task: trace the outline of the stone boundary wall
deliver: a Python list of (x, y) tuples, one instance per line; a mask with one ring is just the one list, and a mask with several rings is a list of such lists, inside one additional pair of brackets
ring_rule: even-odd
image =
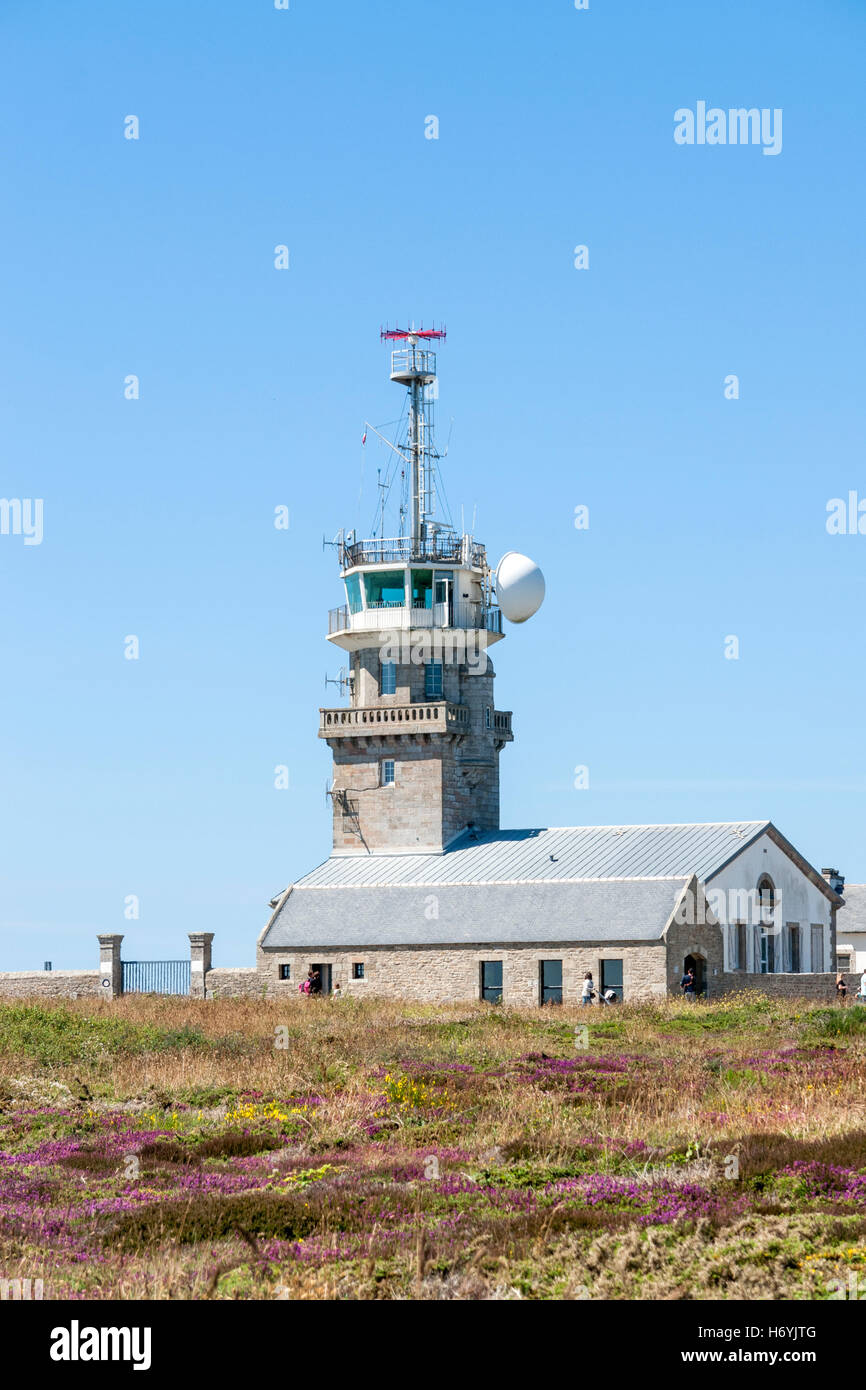
[[(836, 996), (835, 988), (836, 972), (765, 973), (724, 972), (714, 983), (712, 995), (719, 996), (745, 990), (754, 990), (773, 998), (802, 998), (812, 1001), (835, 1002)], [(848, 989), (848, 1000), (853, 1001), (859, 989), (860, 972), (847, 972), (844, 976)]]
[(70, 998), (102, 996), (105, 992), (101, 987), (101, 974), (97, 971), (54, 970), (50, 971), (0, 972), (0, 998)]
[(279, 992), (274, 988), (274, 981), (255, 967), (248, 968), (212, 968), (204, 975), (204, 997), (210, 999), (225, 997), (262, 997), (267, 990), (266, 997), (271, 998)]

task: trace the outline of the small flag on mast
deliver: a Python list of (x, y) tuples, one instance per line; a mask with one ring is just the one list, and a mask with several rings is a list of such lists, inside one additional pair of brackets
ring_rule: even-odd
[(362, 442), (362, 446), (366, 444), (367, 433), (365, 429), (362, 439), (361, 444)]

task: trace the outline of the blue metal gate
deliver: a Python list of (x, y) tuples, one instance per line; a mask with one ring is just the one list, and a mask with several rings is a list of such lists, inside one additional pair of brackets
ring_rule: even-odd
[(155, 961), (122, 961), (122, 993), (138, 992), (183, 995), (190, 994), (190, 959), (185, 960)]

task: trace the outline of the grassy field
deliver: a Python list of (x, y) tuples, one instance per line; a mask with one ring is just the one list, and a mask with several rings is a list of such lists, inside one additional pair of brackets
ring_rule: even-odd
[(866, 1294), (866, 1007), (818, 1007), (743, 994), (706, 1006), (678, 1000), (606, 1009), (513, 1010), (489, 1005), (442, 1007), (351, 1000), (215, 1001), (133, 996), (114, 1002), (0, 1003), (0, 1277), (43, 1279), (45, 1298), (824, 1299), (853, 1271)]

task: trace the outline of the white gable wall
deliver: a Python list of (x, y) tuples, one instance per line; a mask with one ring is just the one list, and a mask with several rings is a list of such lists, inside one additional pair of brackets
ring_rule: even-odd
[[(705, 885), (714, 911), (716, 903), (713, 893), (721, 888), (729, 905), (727, 924), (737, 920), (736, 890), (755, 890), (762, 875), (767, 874), (774, 884), (778, 906), (774, 923), (784, 931), (788, 924), (799, 923), (801, 930), (801, 971), (828, 971), (836, 968), (831, 956), (831, 902), (765, 832)], [(756, 973), (760, 971), (760, 959), (756, 949), (756, 932), (750, 928), (747, 932), (747, 970)], [(820, 924), (823, 928), (823, 953), (821, 959), (813, 961), (811, 949), (812, 937), (811, 926)], [(776, 936), (776, 973), (783, 973), (782, 933)], [(730, 933), (724, 926), (724, 970), (730, 970)]]
[(845, 918), (843, 908), (837, 916), (837, 954), (848, 954), (851, 958), (851, 970), (860, 973), (866, 970), (866, 934), (858, 932), (845, 932), (844, 927)]

